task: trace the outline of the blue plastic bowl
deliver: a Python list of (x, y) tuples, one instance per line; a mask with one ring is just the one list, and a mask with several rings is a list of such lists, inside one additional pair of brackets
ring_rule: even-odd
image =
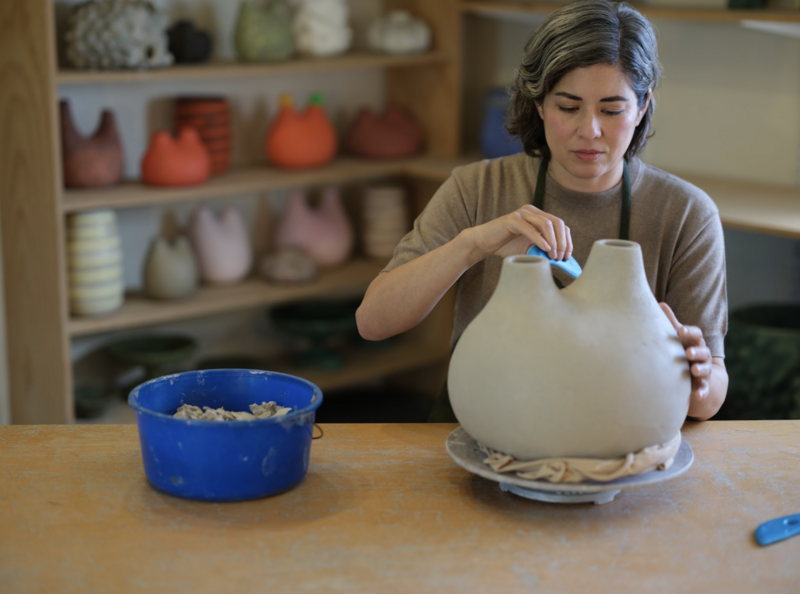
[[(303, 379), (285, 374), (267, 371), (234, 369), (218, 369), (186, 372), (157, 378), (142, 384), (130, 392), (128, 403), (136, 411), (145, 475), (155, 489), (183, 498), (208, 501), (238, 501), (266, 497), (291, 489), (303, 479), (308, 468), (315, 414), (322, 401), (322, 393), (317, 386)], [(220, 408), (235, 411), (249, 411), (250, 404), (270, 401), (294, 409), (284, 416), (250, 421), (205, 421), (181, 419), (172, 416), (182, 404)]]

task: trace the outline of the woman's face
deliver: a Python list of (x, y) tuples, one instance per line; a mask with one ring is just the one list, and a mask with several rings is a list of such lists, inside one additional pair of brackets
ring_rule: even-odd
[(549, 168), (550, 175), (561, 185), (569, 189), (586, 192), (604, 191), (619, 183), (622, 175), (623, 158), (636, 128), (644, 114), (650, 99), (639, 109), (635, 95), (625, 74), (616, 66), (598, 64), (589, 67), (574, 69), (562, 77), (537, 108), (544, 123), (546, 139), (552, 155)]

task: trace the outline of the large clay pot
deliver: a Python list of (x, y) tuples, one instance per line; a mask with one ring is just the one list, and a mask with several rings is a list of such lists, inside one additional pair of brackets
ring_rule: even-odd
[(299, 248), (309, 255), (322, 267), (329, 267), (341, 264), (347, 260), (353, 248), (354, 238), (353, 229), (342, 204), (338, 191), (334, 188), (330, 187), (325, 189), (317, 208), (312, 208), (307, 201), (303, 190), (292, 190), (288, 204), (278, 224), (276, 235), (276, 249), (292, 247)]
[(272, 62), (285, 61), (292, 57), (295, 49), (290, 10), (285, 0), (269, 0), (258, 2), (244, 0), (241, 4), (236, 24), (235, 37), (235, 46), (240, 59), (247, 62)]
[(120, 182), (123, 170), (123, 152), (113, 113), (108, 110), (103, 110), (99, 126), (91, 137), (83, 137), (75, 128), (68, 101), (60, 101), (60, 116), (64, 185), (73, 188), (89, 188), (110, 186)]
[(70, 310), (72, 314), (77, 316), (105, 314), (117, 310), (124, 302), (124, 289), (121, 244), (118, 232), (115, 211), (106, 209), (73, 214), (68, 218), (67, 229), (68, 274)]
[(297, 111), (294, 106), (292, 96), (286, 95), (282, 96), (280, 109), (267, 134), (265, 141), (265, 153), (268, 161), (278, 167), (295, 169), (317, 167), (329, 162), (335, 157), (337, 149), (337, 139), (335, 130), (324, 110), (322, 96), (315, 92), (309, 99), (307, 107), (302, 111)]
[(225, 172), (229, 167), (232, 149), (231, 118), (229, 103), (224, 97), (181, 97), (176, 100), (175, 109), (175, 124), (177, 129), (188, 127), (195, 128), (208, 152), (211, 164), (211, 175), (215, 175)]
[(191, 296), (196, 290), (198, 286), (198, 268), (195, 256), (188, 238), (183, 235), (178, 235), (172, 243), (163, 237), (158, 236), (153, 240), (145, 262), (143, 278), (144, 290), (150, 298), (166, 300), (179, 299)]
[(645, 276), (640, 246), (629, 241), (603, 240), (595, 243), (581, 276), (560, 292), (554, 285), (548, 260), (529, 255), (505, 258), (498, 285), (485, 307), (466, 329), (455, 348), (449, 368), (448, 387), (454, 414), (467, 432), (481, 444), (523, 460), (568, 456), (602, 458), (623, 456), (649, 446), (666, 443), (677, 435), (688, 411), (691, 383), (686, 355), (674, 329), (651, 292)]
[(420, 152), (424, 144), (424, 136), (421, 126), (410, 114), (396, 106), (390, 106), (381, 114), (376, 114), (369, 108), (360, 109), (350, 129), (347, 134), (345, 142), (348, 150), (353, 154), (369, 158), (401, 158), (411, 156)]
[(200, 184), (206, 181), (210, 175), (211, 169), (211, 161), (207, 150), (201, 140), (197, 130), (190, 127), (186, 127), (180, 130), (177, 140), (165, 131), (159, 131), (153, 135), (150, 145), (141, 162), (141, 178), (147, 184), (158, 186), (188, 186)]
[(202, 280), (210, 284), (220, 285), (233, 284), (242, 280), (250, 272), (253, 256), (248, 233), (241, 215), (237, 209), (225, 208), (218, 219), (208, 207), (201, 207), (194, 212), (189, 222), (189, 234), (196, 253)]

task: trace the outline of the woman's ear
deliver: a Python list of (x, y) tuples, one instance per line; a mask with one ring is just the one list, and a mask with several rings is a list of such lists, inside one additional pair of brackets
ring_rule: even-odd
[(652, 92), (653, 91), (649, 90), (646, 100), (642, 108), (639, 110), (636, 123), (636, 126), (638, 126), (643, 118), (645, 113), (648, 108), (652, 96)]
[(534, 101), (537, 110), (539, 114), (541, 119), (544, 120), (543, 108), (542, 103), (538, 102), (539, 101)]

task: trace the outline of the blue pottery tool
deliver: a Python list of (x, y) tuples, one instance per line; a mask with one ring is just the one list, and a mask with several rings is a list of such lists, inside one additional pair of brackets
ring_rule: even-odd
[(796, 535), (800, 534), (800, 514), (795, 514), (767, 521), (758, 526), (755, 532), (755, 537), (760, 546), (765, 546), (783, 540)]
[(582, 269), (572, 255), (568, 260), (554, 260), (548, 256), (548, 254), (535, 245), (533, 245), (527, 250), (527, 255), (533, 256), (537, 256), (545, 258), (549, 261), (551, 265), (562, 270), (574, 278), (577, 278), (582, 273)]

